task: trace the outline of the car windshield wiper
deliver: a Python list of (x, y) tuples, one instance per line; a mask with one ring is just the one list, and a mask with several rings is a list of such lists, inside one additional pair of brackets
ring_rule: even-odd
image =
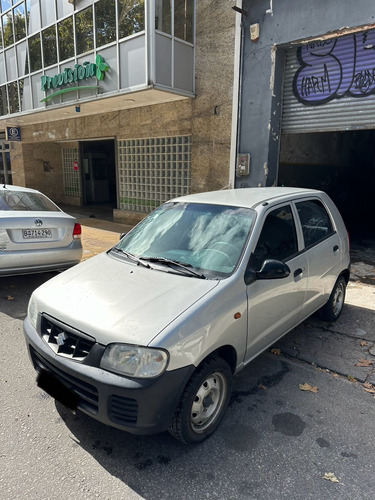
[(149, 269), (151, 269), (151, 266), (146, 262), (145, 262), (138, 257), (132, 254), (121, 248), (117, 247), (113, 247), (110, 251), (114, 251), (122, 253), (127, 257), (132, 260), (145, 267)]
[(163, 263), (170, 266), (175, 266), (179, 269), (184, 271), (186, 274), (202, 279), (207, 279), (205, 275), (191, 269), (191, 264), (179, 262), (179, 261), (173, 259), (169, 259), (164, 257), (140, 257), (141, 260), (158, 263)]

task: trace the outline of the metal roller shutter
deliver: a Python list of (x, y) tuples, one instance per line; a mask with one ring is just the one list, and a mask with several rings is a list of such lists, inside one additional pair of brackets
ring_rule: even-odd
[(285, 133), (340, 131), (375, 128), (375, 30), (367, 30), (335, 38), (315, 41), (287, 50), (284, 83), (282, 131)]

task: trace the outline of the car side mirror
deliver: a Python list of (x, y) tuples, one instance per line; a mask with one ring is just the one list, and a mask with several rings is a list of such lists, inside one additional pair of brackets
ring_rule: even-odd
[(289, 276), (291, 272), (289, 266), (283, 262), (278, 260), (268, 259), (264, 261), (261, 269), (256, 274), (257, 279), (280, 279), (285, 278)]

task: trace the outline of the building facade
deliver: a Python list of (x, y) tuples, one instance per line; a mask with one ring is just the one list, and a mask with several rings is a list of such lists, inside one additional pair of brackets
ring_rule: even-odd
[(373, 233), (372, 215), (375, 209), (374, 193), (375, 189), (375, 45), (375, 4), (370, 0), (358, 0), (355, 5), (349, 0), (316, 0), (312, 2), (305, 0), (244, 0), (241, 4), (242, 38), (238, 146), (238, 153), (250, 156), (250, 168), (237, 171), (235, 187), (285, 185), (292, 185), (322, 189), (328, 192), (338, 205), (351, 232)]
[(232, 137), (232, 115), (236, 113), (235, 50), (236, 14), (226, 0), (95, 0), (1, 0), (0, 47), (0, 129), (3, 133), (1, 163), (2, 174), (6, 181), (40, 189), (57, 202), (79, 205), (102, 204), (112, 206), (116, 220), (136, 221), (168, 198), (192, 192), (224, 188), (234, 183), (234, 153)]

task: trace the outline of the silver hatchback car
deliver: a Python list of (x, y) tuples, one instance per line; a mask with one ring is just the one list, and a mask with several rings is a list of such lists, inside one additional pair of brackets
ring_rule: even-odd
[(204, 193), (178, 198), (166, 203), (149, 215), (110, 250), (91, 259), (43, 284), (32, 294), (24, 327), (29, 354), (38, 375), (39, 386), (72, 409), (77, 408), (103, 423), (137, 434), (149, 434), (168, 430), (183, 443), (197, 443), (211, 435), (220, 423), (230, 399), (233, 375), (287, 332), (319, 309), (324, 320), (334, 321), (340, 316), (343, 306), (350, 265), (348, 236), (340, 214), (328, 196), (324, 192), (294, 188), (251, 188)]
[(37, 190), (22, 187), (0, 184), (0, 276), (33, 273), (47, 271), (64, 270), (80, 262), (82, 254), (81, 233), (81, 227), (75, 218), (63, 212), (48, 198)]

